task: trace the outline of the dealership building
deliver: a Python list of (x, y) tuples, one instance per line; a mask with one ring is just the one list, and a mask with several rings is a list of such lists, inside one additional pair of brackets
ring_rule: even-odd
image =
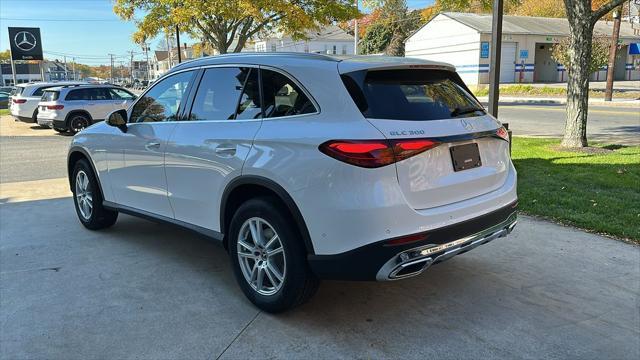
[[(406, 56), (445, 62), (455, 65), (458, 72), (467, 84), (485, 84), (489, 82), (489, 72), (492, 16), (486, 15), (447, 12), (439, 14), (415, 32), (406, 40), (405, 49)], [(567, 80), (566, 69), (551, 57), (551, 46), (569, 35), (569, 25), (567, 19), (514, 16), (504, 16), (503, 23), (502, 50), (500, 69), (500, 82), (505, 83), (562, 82)], [(614, 72), (615, 80), (640, 80), (640, 36), (635, 35), (630, 23), (622, 22), (620, 32), (619, 48)], [(597, 21), (593, 32), (598, 35), (611, 36), (613, 29), (613, 22)], [(592, 80), (606, 80), (606, 67), (592, 74)]]

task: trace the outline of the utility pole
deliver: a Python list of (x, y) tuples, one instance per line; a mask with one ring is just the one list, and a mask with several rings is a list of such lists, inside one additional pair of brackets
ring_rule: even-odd
[(66, 56), (63, 56), (64, 62), (65, 79), (65, 81), (68, 81), (68, 72), (67, 67)]
[(114, 73), (114, 54), (108, 54), (110, 57), (110, 82), (113, 83)]
[(146, 80), (149, 81), (150, 79), (150, 68), (148, 52), (150, 50), (149, 46), (145, 43), (143, 43), (146, 60)]
[(492, 14), (492, 32), (490, 58), (489, 85), (489, 96), (488, 109), (489, 113), (495, 117), (498, 117), (498, 105), (499, 95), (500, 73), (501, 48), (502, 32), (503, 6), (503, 0), (494, 0)]
[(609, 58), (607, 70), (606, 86), (605, 91), (605, 101), (612, 101), (613, 87), (615, 68), (616, 55), (617, 51), (620, 28), (621, 25), (622, 5), (613, 11), (613, 19), (614, 17), (613, 30), (609, 54)]
[(75, 57), (73, 57), (72, 60), (73, 61), (72, 64), (73, 80), (76, 81), (77, 79), (76, 71), (75, 66)]
[(169, 68), (171, 68), (172, 67), (171, 44), (170, 45), (168, 30), (165, 33), (165, 38), (167, 47), (168, 61)]
[(179, 27), (177, 24), (175, 27), (176, 34), (176, 38), (178, 53), (178, 64), (180, 64), (182, 60), (181, 51), (181, 46), (179, 33), (180, 33)]
[[(358, 40), (359, 36), (358, 29), (358, 20), (356, 17), (354, 20), (354, 55), (357, 55), (358, 53)], [(355, 3), (357, 9), (358, 7), (358, 0), (355, 0)]]
[(134, 78), (133, 75), (133, 61), (134, 53), (132, 49), (130, 52), (130, 81), (132, 85), (133, 83)]

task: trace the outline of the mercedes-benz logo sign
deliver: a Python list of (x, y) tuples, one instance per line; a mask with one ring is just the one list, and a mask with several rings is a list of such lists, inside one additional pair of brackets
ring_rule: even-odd
[(29, 51), (35, 48), (37, 43), (36, 37), (31, 33), (27, 31), (20, 31), (15, 35), (14, 40), (15, 45), (20, 49), (24, 51)]

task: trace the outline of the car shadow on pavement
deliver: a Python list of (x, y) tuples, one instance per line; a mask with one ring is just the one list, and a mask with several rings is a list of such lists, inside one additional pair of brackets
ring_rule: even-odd
[(634, 305), (639, 293), (632, 286), (638, 279), (636, 247), (524, 217), (509, 238), (499, 239), (445, 263), (434, 266), (421, 276), (397, 282), (323, 282), (314, 299), (298, 308), (280, 315), (261, 313), (246, 300), (235, 282), (226, 250), (218, 244), (190, 231), (123, 215), (113, 227), (102, 231), (88, 231), (78, 223), (71, 198), (0, 204), (0, 287), (2, 291), (0, 314), (2, 348), (0, 358), (98, 358), (199, 358), (206, 357), (247, 358), (259, 353), (263, 357), (286, 358), (340, 358), (385, 357), (428, 358), (445, 355), (451, 358), (594, 357), (605, 352), (612, 358), (633, 358), (638, 352), (637, 310)]

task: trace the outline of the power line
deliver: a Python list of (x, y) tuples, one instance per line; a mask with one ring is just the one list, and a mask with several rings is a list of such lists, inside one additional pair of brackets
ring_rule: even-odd
[[(61, 19), (57, 19), (35, 18), (14, 18), (0, 17), (0, 20), (9, 21), (31, 21), (54, 22), (120, 22), (127, 21), (129, 20), (117, 19)], [(137, 19), (131, 19), (134, 21), (140, 21)]]

